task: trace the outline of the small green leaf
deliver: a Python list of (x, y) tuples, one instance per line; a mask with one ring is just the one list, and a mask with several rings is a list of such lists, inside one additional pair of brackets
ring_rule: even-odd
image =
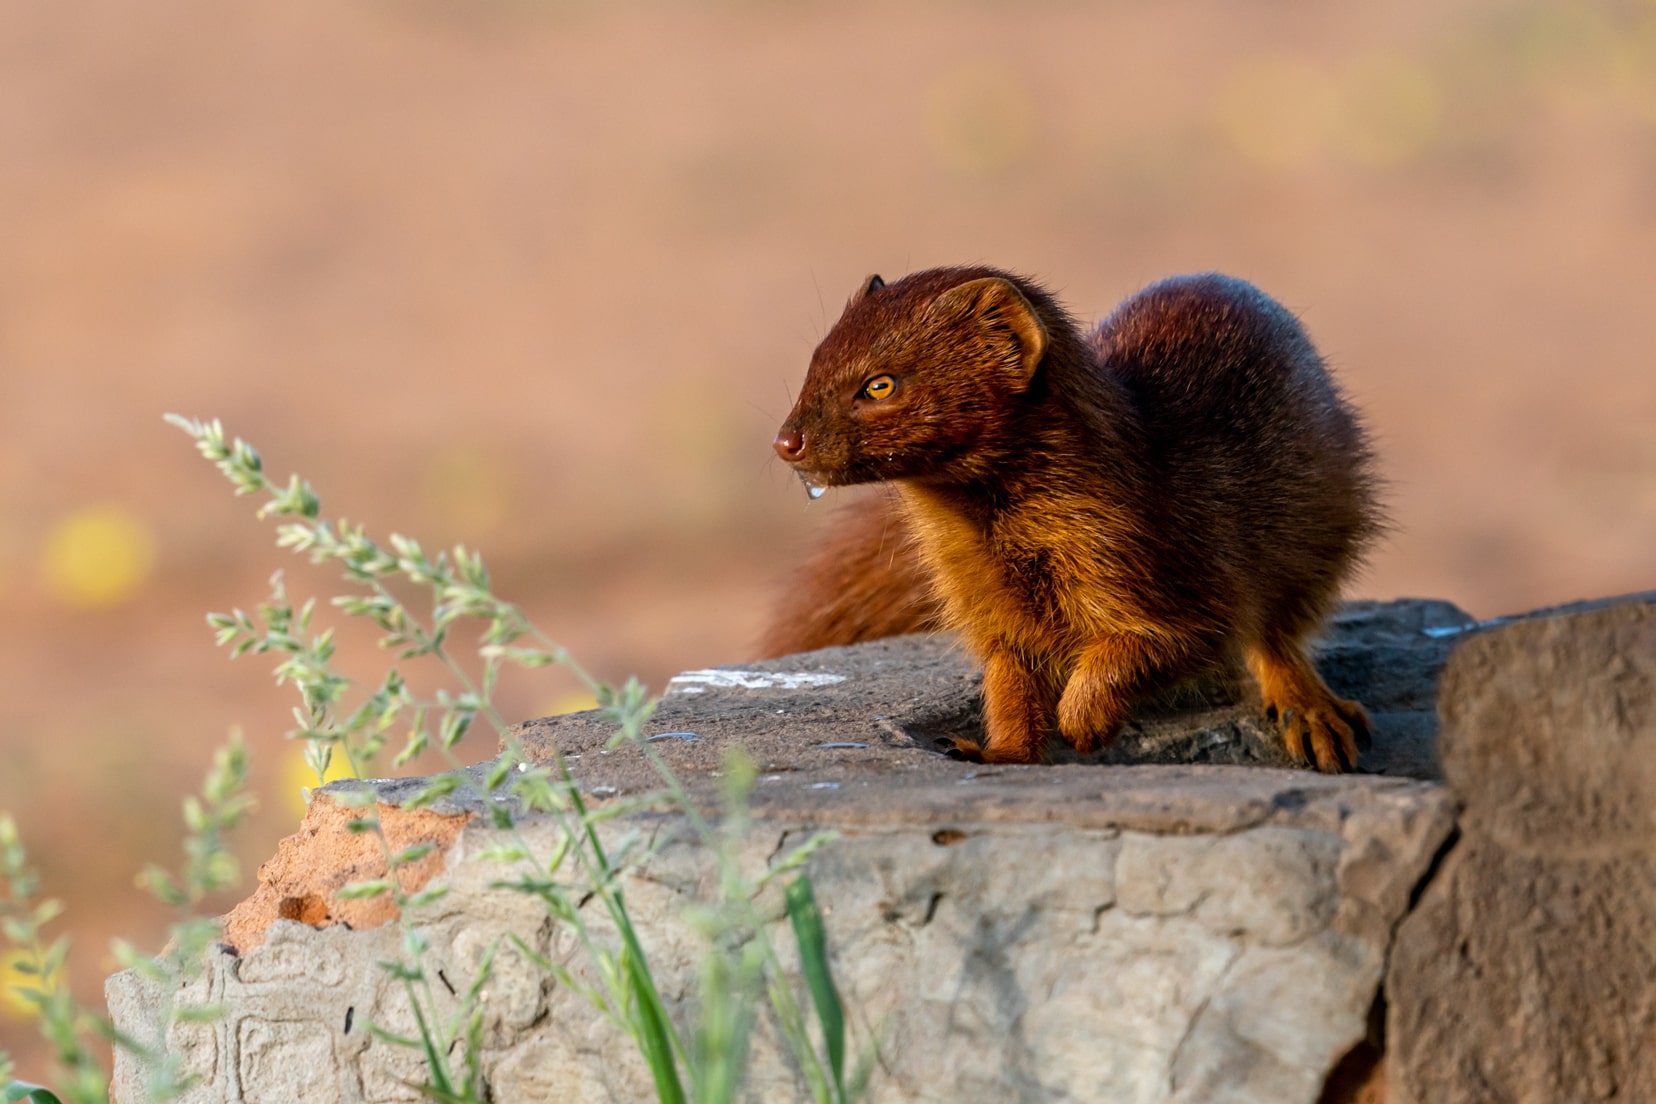
[(530, 855), (526, 848), (517, 842), (501, 842), (489, 846), (481, 850), (478, 854), (479, 859), (486, 862), (509, 863), (529, 861)]
[(474, 713), (457, 706), (443, 715), (439, 724), (438, 739), (443, 748), (452, 748), (461, 739), (473, 720)]
[(428, 745), (428, 737), (424, 731), (418, 728), (411, 731), (406, 745), (393, 760), (393, 765), (400, 768), (425, 750)]
[(405, 954), (413, 961), (418, 962), (429, 949), (430, 941), (425, 935), (417, 929), (410, 927), (405, 929), (403, 937), (403, 946)]
[(418, 808), (431, 805), (452, 793), (460, 786), (462, 779), (459, 775), (449, 774), (434, 777), (418, 794), (405, 803), (405, 808)]
[(391, 858), (391, 864), (397, 866), (415, 863), (429, 855), (436, 847), (435, 843), (429, 841), (410, 846), (399, 852)]
[(4, 1099), (8, 1104), (25, 1101), (29, 1104), (62, 1104), (58, 1096), (45, 1087), (19, 1081), (10, 1081), (5, 1084)]
[(501, 756), (485, 775), (484, 786), (485, 792), (492, 793), (501, 788), (510, 777), (516, 765), (509, 756)]
[(406, 901), (406, 907), (411, 910), (420, 909), (445, 898), (449, 892), (448, 887), (438, 886), (423, 890), (408, 897)]
[(366, 1028), (374, 1037), (391, 1044), (412, 1049), (418, 1049), (422, 1046), (418, 1040), (408, 1037), (395, 1034), (373, 1023), (369, 1023)]
[(391, 891), (391, 884), (388, 879), (375, 879), (354, 883), (342, 887), (335, 892), (336, 896), (342, 899), (349, 900), (368, 899), (385, 895)]
[(181, 1023), (207, 1024), (216, 1023), (227, 1015), (225, 1005), (217, 1003), (188, 1006), (175, 1006), (173, 1013), (174, 1019)]

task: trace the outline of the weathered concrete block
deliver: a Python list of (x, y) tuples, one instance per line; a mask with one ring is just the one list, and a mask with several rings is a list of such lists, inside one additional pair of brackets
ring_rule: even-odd
[(1501, 626), (1467, 642), (1451, 659), (1442, 679), (1442, 760), (1447, 780), (1463, 804), (1459, 840), (1400, 931), (1388, 978), (1388, 1089), (1397, 1104), (1481, 1104), (1488, 1101), (1656, 1101), (1656, 606), (1632, 601), (1598, 610)]
[[(1395, 927), (1453, 823), (1452, 801), (1435, 777), (1435, 679), (1451, 648), (1477, 626), (1444, 602), (1350, 606), (1337, 620), (1319, 658), (1333, 688), (1367, 703), (1378, 727), (1365, 767), (1406, 777), (1332, 777), (1276, 768), (1281, 746), (1234, 680), (1213, 679), (1180, 687), (1142, 709), (1118, 744), (1086, 763), (1059, 750), (1054, 765), (1005, 767), (957, 763), (935, 753), (935, 740), (978, 725), (978, 675), (947, 639), (902, 639), (679, 677), (655, 716), (649, 740), (701, 806), (714, 806), (727, 750), (740, 746), (761, 768), (742, 860), (758, 870), (811, 831), (833, 827), (841, 837), (810, 862), (855, 1040), (881, 1043), (875, 1102), (1222, 1101), (1312, 1104), (1337, 1061), (1364, 1040)], [(322, 801), (253, 908), (240, 913), (244, 955), (215, 958), (205, 984), (229, 1015), (188, 1046), (208, 1078), (199, 1100), (227, 1103), (278, 1090), (292, 1100), (416, 1100), (420, 1055), (371, 1036), (368, 1022), (405, 1036), (415, 1027), (405, 993), (376, 964), (397, 957), (396, 927), (314, 929), (280, 915), (324, 924), (345, 914), (332, 895), (339, 870), (308, 877), (307, 846), (324, 856), (342, 814)], [(499, 942), (514, 932), (536, 953), (591, 981), (591, 959), (528, 898), (496, 885), (505, 873), (483, 854), (496, 835), (476, 822), (452, 835), (482, 799), (463, 795), (395, 830), (440, 842), (429, 871), (451, 894), (416, 922), (429, 937), (439, 1002), (466, 985), (491, 945), (498, 970), (485, 991), (482, 1064), (493, 1099), (634, 1102), (652, 1098), (647, 1074), (628, 1041), (582, 999)], [(689, 904), (708, 895), (716, 873), (680, 817), (641, 810), (603, 823), (609, 845), (636, 833), (651, 845), (624, 888), (663, 994), (678, 1017), (693, 1010), (702, 940), (684, 918)], [(610, 729), (589, 713), (534, 722), (519, 732), (530, 755), (563, 754), (587, 799), (599, 805), (657, 791), (660, 779), (636, 746), (605, 751)], [(802, 1099), (773, 1025), (761, 1016), (747, 1098), (768, 1104)], [(155, 995), (124, 974), (110, 981), (112, 1013), (124, 1027), (155, 1021)], [(375, 783), (383, 821), (422, 783)], [(556, 846), (556, 825), (529, 818), (520, 831), (543, 854)], [(117, 1073), (116, 1100), (135, 1100), (138, 1072), (127, 1059)], [(792, 942), (773, 907), (783, 958)], [(271, 1072), (284, 1062), (304, 1065), (286, 1080)], [(594, 938), (614, 941), (600, 916)]]
[[(1450, 802), (1436, 784), (1373, 777), (1338, 779), (1284, 771), (1213, 767), (1131, 767), (1155, 803), (1096, 789), (1090, 827), (1052, 822), (1036, 788), (963, 778), (965, 765), (938, 761), (995, 819), (934, 821), (875, 807), (879, 793), (843, 794), (842, 838), (810, 861), (856, 1040), (880, 1042), (884, 1057), (874, 1101), (1027, 1100), (1315, 1102), (1331, 1066), (1363, 1036), (1387, 949), (1373, 931), (1344, 924), (1405, 896), (1451, 826)], [(410, 1099), (421, 1072), (417, 1053), (370, 1038), (367, 1023), (409, 1035), (415, 1026), (400, 987), (374, 965), (395, 955), (396, 927), (352, 931), (277, 921), (256, 951), (214, 960), (209, 983), (230, 1012), (212, 1038), (221, 1057), (201, 1101), (227, 1102), (275, 1092), (289, 1100), (392, 1101)], [(647, 1074), (628, 1041), (578, 997), (502, 950), (485, 1001), (485, 1068), (495, 1100), (568, 1099), (630, 1104), (651, 1097)], [(510, 930), (584, 980), (596, 980), (590, 961), (524, 897), (495, 885), (510, 872), (479, 856), (500, 834), (475, 825), (460, 833), (439, 879), (452, 893), (418, 922), (433, 941), (426, 968), (463, 989), (485, 948)], [(652, 850), (624, 887), (663, 991), (677, 1015), (690, 1011), (701, 944), (683, 915), (714, 874), (680, 818), (659, 816), (604, 827), (612, 846), (627, 831), (645, 831)], [(748, 1100), (801, 1100), (773, 1029), (761, 1022)], [(765, 818), (755, 822), (743, 858), (757, 870), (818, 823)], [(1341, 879), (1348, 852), (1370, 848), (1369, 827), (1389, 823), (1392, 879)], [(110, 983), (116, 1019), (131, 1022), (143, 989), (126, 974)], [(537, 818), (520, 829), (537, 853), (551, 853), (557, 826)], [(134, 1100), (135, 1070), (123, 1070), (116, 1099)], [(809, 794), (813, 776), (795, 771), (782, 781)], [(1401, 804), (1414, 819), (1372, 814)], [(775, 943), (791, 946), (778, 909)], [(1159, 835), (1170, 822), (1190, 835)], [(596, 936), (614, 945), (600, 918)]]
[(1333, 915), (1336, 895), (1334, 873), (1343, 841), (1332, 833), (1283, 828), (1263, 828), (1230, 836), (1186, 837), (1128, 836), (1117, 869), (1122, 882), (1121, 907), (1127, 911), (1147, 915), (1190, 915), (1215, 934), (1234, 933), (1269, 946), (1290, 944), (1326, 927)]

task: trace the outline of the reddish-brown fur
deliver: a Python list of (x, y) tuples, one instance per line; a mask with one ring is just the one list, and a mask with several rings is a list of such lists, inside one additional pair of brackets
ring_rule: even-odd
[(769, 655), (930, 627), (941, 617), (983, 661), (986, 740), (957, 750), (990, 761), (1035, 762), (1051, 729), (1083, 753), (1112, 738), (1135, 700), (1159, 683), (1241, 656), (1258, 682), (1266, 711), (1282, 720), (1289, 751), (1325, 770), (1351, 769), (1369, 729), (1362, 707), (1333, 696), (1307, 659), (1306, 646), (1380, 523), (1364, 433), (1296, 320), (1276, 302), (1243, 281), (1213, 274), (1169, 279), (1135, 295), (1086, 336), (1050, 294), (1028, 279), (982, 267), (927, 270), (887, 286), (873, 277), (816, 350), (797, 404), (777, 436), (777, 451), (809, 482), (826, 486), (885, 481), (897, 490), (898, 511), (879, 495), (857, 505), (784, 602), (765, 641)]
[(833, 526), (796, 573), (783, 607), (767, 628), (760, 644), (760, 655), (772, 657), (909, 633), (926, 632), (946, 627), (941, 608), (931, 591), (929, 579), (919, 560), (899, 504), (884, 488), (837, 511)]

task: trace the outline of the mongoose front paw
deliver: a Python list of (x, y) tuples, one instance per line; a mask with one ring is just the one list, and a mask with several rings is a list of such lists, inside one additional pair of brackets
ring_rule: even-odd
[(938, 740), (939, 750), (947, 757), (958, 761), (978, 763), (984, 762), (982, 747), (974, 741), (957, 738), (945, 737)]
[(1372, 745), (1371, 724), (1365, 711), (1357, 703), (1331, 698), (1299, 708), (1268, 706), (1267, 716), (1280, 723), (1287, 751), (1300, 763), (1314, 766), (1323, 773), (1343, 773), (1355, 770), (1361, 752)]
[(1097, 751), (1113, 742), (1121, 730), (1125, 711), (1125, 704), (1116, 698), (1099, 695), (1088, 698), (1077, 692), (1067, 690), (1060, 701), (1058, 711), (1058, 730), (1061, 738), (1079, 754), (1086, 755)]

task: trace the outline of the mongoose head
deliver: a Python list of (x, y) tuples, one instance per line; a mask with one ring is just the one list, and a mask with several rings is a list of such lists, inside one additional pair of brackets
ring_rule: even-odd
[(888, 286), (878, 275), (870, 277), (850, 299), (840, 319), (815, 350), (800, 395), (774, 441), (775, 451), (812, 487), (894, 480), (966, 480), (996, 452), (1008, 412), (1029, 392), (1049, 343), (1049, 333), (1030, 297), (1049, 305), (1046, 295), (1021, 279), (987, 268), (947, 268), (918, 272)]

